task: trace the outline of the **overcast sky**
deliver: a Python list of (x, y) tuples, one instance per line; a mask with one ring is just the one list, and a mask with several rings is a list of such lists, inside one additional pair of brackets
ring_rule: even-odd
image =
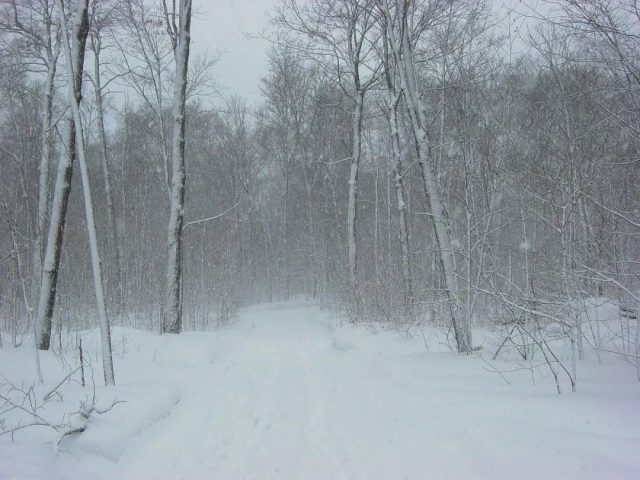
[(259, 35), (267, 26), (269, 17), (280, 0), (203, 0), (194, 3), (198, 9), (198, 14), (193, 20), (192, 31), (193, 51), (197, 54), (208, 51), (222, 50), (223, 54), (215, 68), (214, 74), (224, 94), (238, 94), (244, 96), (251, 102), (257, 101), (259, 94), (258, 87), (260, 78), (265, 74), (267, 41), (254, 38), (248, 38), (247, 35)]
[[(259, 100), (259, 80), (266, 72), (266, 51), (268, 44), (265, 40), (248, 37), (259, 35), (268, 25), (268, 20), (281, 0), (201, 0), (194, 3), (198, 13), (193, 21), (192, 30), (193, 53), (198, 54), (208, 51), (213, 52), (220, 50), (223, 54), (215, 68), (214, 75), (224, 94), (237, 94), (243, 96), (252, 104)], [(538, 0), (493, 0), (495, 14), (504, 17), (508, 8), (522, 9), (525, 4), (536, 4)]]

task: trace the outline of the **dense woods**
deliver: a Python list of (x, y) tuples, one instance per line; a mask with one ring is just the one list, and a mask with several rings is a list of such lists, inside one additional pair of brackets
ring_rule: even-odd
[[(430, 323), (448, 331), (451, 348), (463, 353), (474, 350), (473, 327), (492, 326), (504, 345), (525, 359), (540, 354), (555, 374), (575, 378), (575, 361), (583, 356), (583, 344), (614, 351), (637, 363), (640, 345), (637, 313), (640, 303), (640, 15), (633, 0), (540, 1), (537, 12), (521, 4), (506, 16), (495, 14), (490, 3), (468, 0), (283, 0), (269, 26), (268, 70), (261, 83), (261, 101), (254, 105), (235, 95), (223, 98), (212, 88), (216, 58), (189, 57), (190, 1), (122, 0), (1, 0), (0, 5), (0, 323), (3, 346), (17, 344), (38, 327), (38, 349), (60, 349), (78, 331), (102, 324), (107, 348), (109, 323), (166, 332), (206, 329), (228, 322), (241, 305), (305, 296), (342, 313), (351, 322), (388, 322), (400, 328)], [(583, 329), (581, 310), (603, 296), (620, 307), (621, 331)], [(556, 362), (548, 338), (563, 338), (574, 347), (573, 367)], [(86, 201), (93, 198), (96, 251), (91, 251), (92, 222)], [(86, 151), (87, 179), (72, 171)]]

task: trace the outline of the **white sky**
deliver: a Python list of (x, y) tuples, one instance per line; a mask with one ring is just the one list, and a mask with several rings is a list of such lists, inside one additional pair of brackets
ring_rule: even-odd
[[(223, 94), (237, 94), (246, 98), (251, 104), (259, 101), (259, 80), (266, 72), (266, 51), (269, 43), (259, 38), (248, 38), (248, 35), (257, 36), (268, 26), (268, 19), (281, 0), (200, 0), (195, 2), (197, 15), (193, 19), (192, 31), (193, 53), (198, 54), (206, 52), (224, 51), (213, 72)], [(504, 17), (508, 9), (526, 11), (524, 7), (538, 4), (540, 0), (493, 0), (494, 12), (500, 17)]]
[(257, 101), (259, 96), (258, 88), (260, 78), (266, 73), (266, 50), (268, 46), (266, 41), (254, 38), (247, 38), (247, 35), (257, 36), (268, 26), (268, 20), (279, 0), (201, 0), (194, 3), (197, 14), (193, 20), (192, 31), (193, 53), (198, 54), (208, 51), (213, 52), (220, 50), (224, 52), (214, 70), (214, 75), (224, 94), (238, 94), (253, 102)]

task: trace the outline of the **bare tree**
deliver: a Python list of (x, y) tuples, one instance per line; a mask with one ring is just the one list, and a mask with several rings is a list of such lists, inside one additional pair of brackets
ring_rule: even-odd
[(46, 0), (38, 2), (14, 0), (4, 0), (4, 10), (0, 24), (0, 30), (16, 35), (26, 48), (20, 49), (35, 61), (33, 69), (26, 65), (26, 69), (44, 70), (45, 79), (42, 96), (40, 154), (39, 168), (37, 221), (33, 254), (32, 290), (33, 302), (37, 301), (35, 294), (40, 285), (45, 238), (45, 232), (48, 226), (50, 207), (49, 197), (50, 191), (50, 172), (52, 160), (54, 127), (53, 118), (53, 102), (57, 64), (60, 51), (59, 29), (54, 14), (53, 2)]
[(104, 41), (109, 29), (114, 29), (116, 18), (116, 11), (120, 6), (118, 1), (92, 0), (91, 28), (90, 28), (88, 45), (93, 55), (94, 65), (92, 79), (94, 89), (100, 154), (105, 194), (109, 228), (107, 229), (115, 262), (116, 283), (118, 292), (118, 304), (122, 309), (123, 297), (124, 299), (121, 259), (115, 210), (111, 181), (110, 163), (109, 151), (105, 126), (104, 103), (104, 93), (110, 81), (102, 82), (102, 54), (105, 49)]
[(281, 265), (283, 298), (288, 299), (291, 294), (292, 278), (292, 262), (294, 246), (292, 231), (292, 219), (295, 208), (292, 202), (292, 194), (295, 188), (295, 184), (300, 175), (305, 146), (308, 142), (308, 133), (305, 127), (307, 118), (311, 83), (309, 72), (300, 56), (287, 45), (281, 48), (272, 50), (269, 54), (269, 74), (263, 79), (261, 89), (266, 101), (261, 112), (261, 117), (264, 121), (264, 139), (265, 155), (273, 161), (274, 171), (279, 174), (278, 189), (281, 195), (281, 224), (278, 229), (282, 232), (282, 247), (278, 255)]
[[(105, 385), (115, 385), (111, 344), (110, 323), (107, 315), (102, 274), (102, 266), (98, 244), (89, 176), (85, 152), (82, 118), (80, 112), (80, 104), (81, 94), (73, 83), (68, 82), (68, 96), (76, 132), (76, 146), (81, 173), (87, 227), (91, 253), (92, 268), (96, 299), (101, 329), (101, 347)], [(82, 61), (77, 59), (84, 56), (84, 48), (86, 43), (88, 24), (88, 0), (78, 0), (75, 16), (75, 33), (71, 46), (67, 34), (66, 20), (62, 20), (61, 24), (63, 45), (66, 56), (67, 72), (70, 80), (82, 75), (82, 71), (78, 72), (73, 70), (74, 66), (82, 66)], [(57, 0), (61, 19), (64, 19), (64, 8), (61, 0)], [(72, 53), (76, 56), (75, 63)]]
[[(419, 91), (415, 65), (414, 51), (416, 47), (417, 36), (415, 31), (409, 30), (412, 23), (410, 18), (416, 5), (412, 0), (397, 0), (393, 6), (390, 1), (385, 0), (382, 5), (382, 10), (385, 20), (384, 24), (397, 68), (401, 87), (415, 139), (425, 194), (429, 202), (430, 212), (438, 246), (438, 259), (445, 278), (445, 288), (448, 299), (451, 319), (459, 352), (469, 352), (473, 348), (469, 318), (464, 311), (465, 306), (460, 297), (448, 214), (433, 170), (428, 118), (425, 104)], [(434, 12), (426, 12), (422, 18), (431, 21), (429, 17)]]
[(185, 111), (190, 40), (190, 32), (192, 8), (192, 0), (180, 0), (177, 13), (175, 7), (170, 11), (164, 1), (166, 26), (173, 45), (176, 68), (174, 81), (172, 171), (168, 245), (167, 292), (163, 314), (163, 331), (169, 333), (180, 333), (182, 326), (182, 230), (184, 218), (184, 205), (186, 176), (185, 163), (185, 126), (186, 122)]
[(358, 177), (362, 153), (362, 133), (366, 93), (373, 88), (377, 81), (380, 64), (375, 56), (376, 33), (375, 2), (371, 0), (314, 0), (304, 4), (296, 0), (285, 0), (276, 21), (278, 25), (307, 38), (310, 42), (304, 46), (307, 55), (324, 67), (332, 72), (334, 79), (351, 99), (353, 103), (352, 132), (352, 143), (348, 184), (349, 189), (347, 215), (347, 254), (350, 295), (355, 296), (357, 287), (357, 219)]
[[(68, 111), (67, 116), (66, 150), (60, 158), (56, 180), (46, 247), (44, 256), (43, 269), (37, 313), (38, 329), (37, 327), (38, 348), (44, 350), (49, 349), (51, 333), (51, 322), (55, 304), (61, 252), (66, 221), (68, 202), (71, 189), (71, 181), (76, 154), (76, 127), (72, 112)], [(73, 35), (75, 40), (72, 46), (73, 51), (71, 57), (74, 63), (67, 69), (75, 74), (67, 80), (72, 84), (77, 105), (83, 97), (81, 93), (85, 46), (89, 27), (88, 20), (88, 5), (84, 9), (80, 0), (74, 21)]]
[(394, 165), (393, 170), (394, 183), (396, 194), (396, 201), (400, 231), (402, 277), (404, 288), (404, 304), (409, 315), (413, 315), (414, 300), (413, 281), (411, 270), (410, 245), (410, 232), (408, 220), (407, 203), (405, 197), (405, 187), (404, 183), (405, 167), (403, 163), (403, 152), (398, 119), (398, 111), (401, 100), (401, 92), (397, 90), (396, 68), (389, 50), (389, 43), (386, 29), (383, 29), (383, 57), (384, 71), (387, 89), (386, 113), (389, 132), (389, 141), (392, 160)]
[(172, 44), (167, 34), (161, 12), (156, 4), (141, 0), (126, 1), (119, 17), (126, 33), (123, 38), (113, 37), (113, 41), (117, 44), (122, 60), (122, 66), (119, 71), (121, 77), (138, 95), (144, 104), (148, 106), (156, 117), (157, 125), (155, 129), (156, 141), (159, 145), (164, 177), (163, 190), (168, 200), (170, 198), (171, 182), (171, 153), (168, 139), (167, 100), (170, 69), (172, 50)]

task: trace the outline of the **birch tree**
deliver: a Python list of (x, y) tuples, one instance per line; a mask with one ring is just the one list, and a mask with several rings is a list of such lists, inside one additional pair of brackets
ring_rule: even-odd
[[(76, 127), (72, 111), (68, 111), (66, 121), (66, 127), (65, 150), (60, 157), (55, 185), (46, 245), (43, 262), (43, 267), (37, 313), (37, 338), (38, 348), (42, 350), (49, 350), (51, 333), (51, 322), (55, 306), (57, 285), (69, 197), (71, 189), (71, 181), (76, 154)], [(88, 6), (83, 6), (83, 2), (79, 1), (72, 32), (74, 40), (70, 57), (74, 63), (67, 69), (75, 74), (67, 80), (72, 84), (77, 105), (79, 105), (82, 97), (81, 91), (86, 41), (89, 27), (88, 20)], [(60, 22), (65, 21), (62, 16)]]
[[(101, 332), (101, 347), (105, 385), (115, 385), (111, 345), (110, 326), (107, 314), (102, 274), (102, 265), (99, 251), (89, 176), (85, 152), (82, 118), (80, 112), (81, 91), (77, 89), (75, 83), (68, 81), (68, 97), (76, 132), (76, 147), (81, 173), (87, 227), (90, 247), (93, 278)], [(57, 0), (61, 19), (62, 39), (66, 57), (67, 74), (70, 80), (82, 75), (82, 70), (74, 72), (74, 65), (82, 68), (83, 63), (77, 59), (84, 56), (84, 49), (88, 32), (88, 0), (78, 0), (75, 16), (74, 35), (72, 45), (69, 44), (62, 0)], [(77, 57), (74, 63), (73, 54)], [(80, 90), (82, 85), (81, 80), (79, 84)]]
[(192, 0), (179, 0), (179, 12), (175, 12), (175, 2), (173, 10), (169, 10), (165, 1), (163, 1), (165, 13), (166, 26), (173, 46), (176, 69), (174, 80), (172, 148), (172, 173), (168, 235), (168, 259), (166, 285), (167, 289), (163, 314), (162, 332), (173, 333), (180, 333), (182, 326), (182, 231), (184, 217), (185, 185), (186, 180), (185, 157), (185, 111), (189, 54), (192, 5)]
[(398, 111), (401, 100), (401, 93), (396, 87), (396, 70), (389, 49), (389, 42), (385, 28), (383, 34), (383, 56), (384, 72), (387, 90), (386, 113), (389, 132), (389, 143), (393, 166), (393, 179), (395, 190), (400, 234), (401, 252), (401, 267), (404, 292), (404, 302), (407, 312), (412, 315), (414, 302), (413, 281), (411, 271), (410, 246), (410, 233), (408, 221), (407, 205), (405, 199), (405, 189), (404, 182), (405, 168), (403, 164), (403, 157), (398, 120)]
[(102, 82), (102, 55), (105, 49), (104, 41), (109, 29), (114, 29), (116, 9), (120, 6), (116, 3), (103, 0), (93, 0), (92, 14), (88, 45), (94, 57), (92, 77), (91, 77), (94, 89), (100, 157), (105, 192), (108, 221), (108, 233), (114, 258), (114, 263), (118, 293), (118, 304), (121, 309), (124, 298), (121, 259), (114, 201), (111, 183), (110, 160), (105, 126), (104, 105), (104, 95), (110, 81)]
[(45, 81), (42, 91), (41, 130), (38, 186), (37, 219), (33, 252), (33, 270), (32, 279), (34, 303), (42, 272), (42, 259), (50, 211), (49, 195), (50, 191), (50, 174), (53, 150), (53, 102), (57, 64), (60, 51), (59, 32), (54, 14), (53, 2), (43, 0), (39, 2), (12, 0), (5, 0), (2, 6), (4, 10), (0, 24), (0, 30), (16, 35), (26, 47), (27, 55), (36, 61), (36, 70), (44, 69)]
[[(398, 72), (400, 84), (415, 140), (424, 190), (429, 206), (438, 249), (438, 261), (444, 276), (446, 293), (449, 304), (451, 320), (459, 353), (472, 351), (471, 325), (464, 311), (465, 306), (460, 296), (448, 215), (433, 168), (433, 163), (429, 133), (429, 123), (426, 107), (419, 90), (415, 66), (414, 52), (418, 36), (410, 28), (410, 17), (417, 5), (411, 0), (396, 0), (394, 5), (391, 0), (383, 0), (382, 11), (385, 19), (384, 26)], [(429, 22), (428, 16), (434, 12), (427, 12), (422, 18)]]

